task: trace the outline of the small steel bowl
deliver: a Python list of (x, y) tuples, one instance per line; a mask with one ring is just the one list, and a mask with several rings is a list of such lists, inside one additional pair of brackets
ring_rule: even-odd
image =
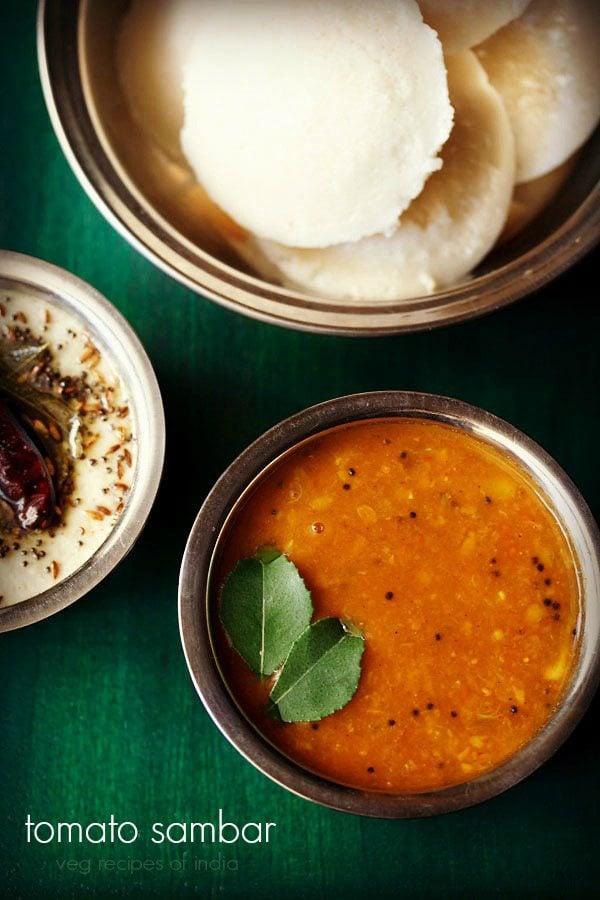
[[(469, 807), (503, 792), (533, 772), (557, 750), (583, 715), (600, 681), (600, 535), (586, 502), (556, 462), (532, 440), (507, 423), (486, 412), (456, 400), (433, 395), (402, 392), (384, 392), (353, 395), (323, 403), (302, 412), (273, 427), (243, 452), (222, 475), (202, 506), (190, 534), (181, 569), (179, 591), (180, 633), (190, 674), (206, 710), (222, 733), (246, 759), (271, 779), (297, 795), (331, 808), (361, 815), (385, 818), (408, 818), (430, 816)], [(218, 618), (210, 574), (224, 530), (258, 480), (270, 468), (312, 436), (358, 421), (399, 417), (436, 421), (470, 432), (510, 457), (531, 478), (555, 513), (570, 544), (577, 564), (582, 608), (578, 656), (566, 692), (551, 720), (531, 741), (498, 768), (464, 783), (428, 793), (396, 794), (362, 791), (337, 784), (300, 767), (264, 738), (248, 720), (230, 692), (221, 673), (213, 638)]]
[(115, 67), (115, 37), (129, 2), (122, 0), (40, 0), (37, 40), (42, 83), (53, 126), (72, 168), (96, 206), (129, 242), (158, 266), (192, 290), (253, 318), (306, 331), (354, 335), (377, 335), (421, 330), (461, 321), (495, 310), (529, 293), (556, 277), (599, 241), (600, 229), (600, 131), (586, 144), (564, 188), (544, 212), (510, 243), (496, 248), (467, 280), (454, 288), (402, 302), (352, 304), (328, 301), (315, 295), (293, 291), (257, 278), (223, 241), (209, 222), (187, 216), (174, 200), (190, 170), (158, 154), (129, 115)]
[(137, 457), (132, 486), (125, 508), (113, 529), (103, 543), (84, 565), (51, 588), (33, 597), (13, 605), (0, 607), (0, 632), (10, 631), (42, 620), (65, 608), (89, 592), (124, 558), (136, 541), (148, 517), (158, 489), (162, 471), (165, 443), (164, 415), (159, 388), (150, 362), (138, 338), (121, 314), (102, 296), (90, 286), (64, 270), (38, 259), (6, 251), (0, 251), (0, 292), (25, 292), (53, 306), (61, 307), (84, 323), (95, 344), (114, 366), (126, 388), (133, 416), (133, 426), (137, 441)]

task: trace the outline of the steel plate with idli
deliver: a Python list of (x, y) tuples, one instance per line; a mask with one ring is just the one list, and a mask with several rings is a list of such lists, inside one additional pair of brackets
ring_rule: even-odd
[(254, 317), (308, 330), (356, 334), (413, 330), (461, 320), (504, 305), (542, 285), (598, 241), (598, 179), (597, 124), (600, 118), (600, 14), (590, 0), (518, 0), (493, 4), (477, 0), (462, 0), (451, 8), (434, 0), (366, 3), (344, 0), (293, 3), (136, 0), (86, 3), (41, 4), (39, 37), (42, 78), (53, 122), (76, 171), (92, 197), (127, 238), (164, 269), (196, 291)]

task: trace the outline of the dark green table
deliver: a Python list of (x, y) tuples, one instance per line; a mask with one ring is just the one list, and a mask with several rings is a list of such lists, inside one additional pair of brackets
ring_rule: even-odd
[[(362, 820), (312, 806), (273, 785), (239, 757), (215, 729), (195, 696), (181, 653), (177, 625), (176, 592), (179, 561), (195, 512), (215, 478), (244, 446), (276, 421), (310, 404), (347, 392), (389, 388), (417, 389), (453, 395), (504, 416), (544, 445), (571, 474), (597, 514), (600, 509), (598, 399), (600, 313), (592, 258), (536, 296), (488, 318), (435, 333), (379, 340), (331, 339), (282, 331), (233, 315), (179, 287), (132, 250), (97, 213), (72, 176), (51, 131), (40, 92), (34, 51), (34, 0), (6, 0), (2, 5), (3, 90), (1, 100), (0, 246), (29, 253), (63, 266), (92, 283), (124, 312), (149, 350), (163, 391), (168, 427), (167, 463), (161, 492), (145, 533), (127, 560), (92, 594), (61, 615), (0, 639), (0, 897), (168, 896), (311, 897), (411, 896), (597, 896), (600, 885), (600, 785), (594, 727), (600, 708), (597, 701), (573, 736), (550, 763), (512, 791), (478, 808), (432, 820), (401, 822)], [(162, 848), (149, 843), (150, 823), (212, 819), (221, 807), (235, 821), (270, 820), (278, 822), (271, 844), (220, 849), (198, 846)], [(34, 820), (90, 822), (114, 817), (134, 821), (146, 834), (130, 848), (26, 844), (24, 822), (28, 812)], [(143, 872), (109, 872), (103, 860), (149, 860)], [(235, 859), (237, 872), (223, 864)]]

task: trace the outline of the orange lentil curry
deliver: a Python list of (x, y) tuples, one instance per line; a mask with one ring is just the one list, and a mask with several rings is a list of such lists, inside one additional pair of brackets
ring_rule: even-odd
[(525, 474), (497, 450), (457, 428), (416, 420), (393, 419), (359, 423), (315, 437), (265, 474), (225, 534), (216, 567), (219, 586), (238, 561), (266, 546), (280, 549), (296, 564), (314, 598), (315, 618), (334, 616), (352, 620), (366, 635), (361, 678), (355, 697), (340, 711), (315, 723), (284, 724), (269, 717), (265, 703), (274, 680), (254, 676), (217, 625), (217, 648), (226, 682), (249, 718), (278, 748), (299, 764), (331, 780), (358, 788), (394, 792), (424, 791), (466, 781), (503, 763), (546, 724), (563, 693), (576, 652), (579, 596), (575, 564), (568, 545), (552, 513)]

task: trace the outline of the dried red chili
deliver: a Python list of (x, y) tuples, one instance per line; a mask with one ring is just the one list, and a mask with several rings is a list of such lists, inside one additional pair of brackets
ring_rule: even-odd
[(55, 495), (53, 483), (41, 453), (4, 403), (0, 402), (0, 497), (10, 505), (22, 529), (30, 530), (48, 528), (51, 524), (55, 514)]

